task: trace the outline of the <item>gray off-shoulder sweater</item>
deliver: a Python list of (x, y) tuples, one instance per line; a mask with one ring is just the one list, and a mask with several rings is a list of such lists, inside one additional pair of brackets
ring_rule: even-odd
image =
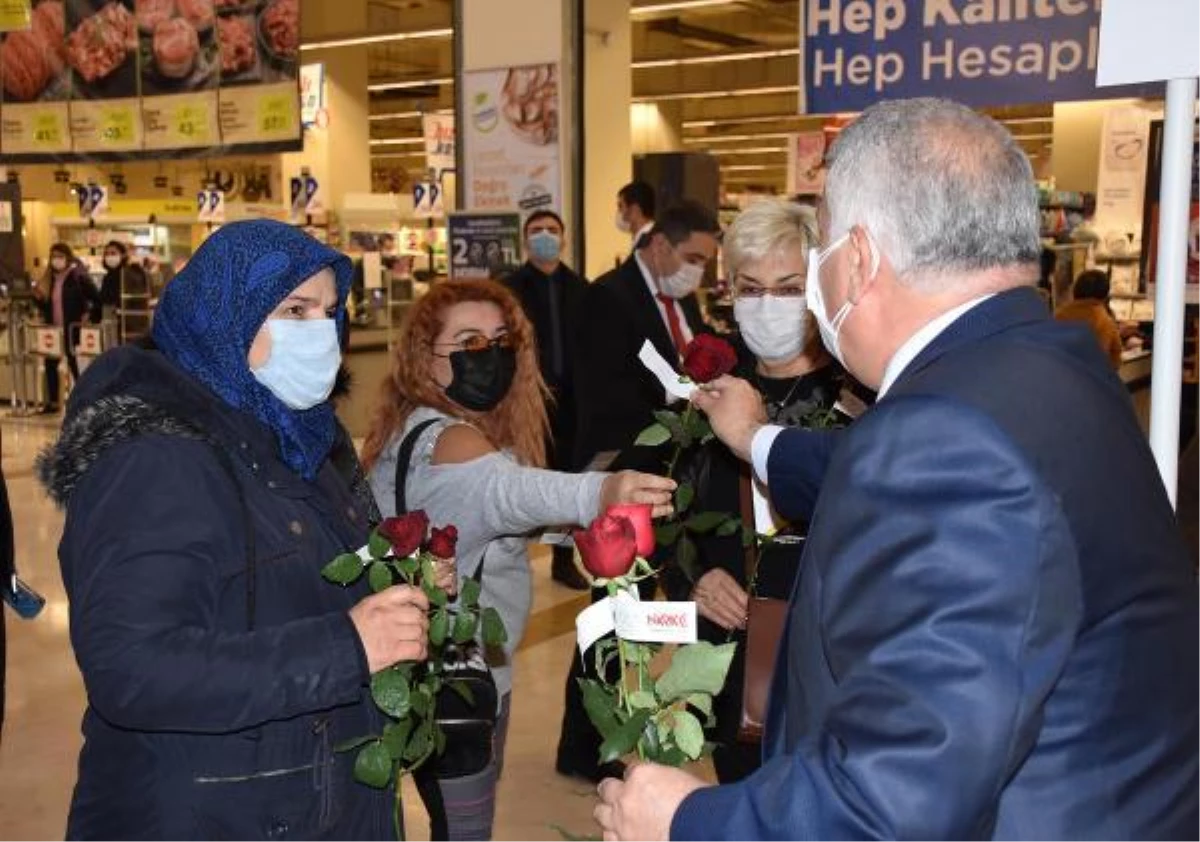
[(530, 535), (543, 528), (563, 524), (587, 524), (597, 516), (605, 473), (570, 474), (522, 466), (508, 451), (496, 452), (461, 464), (431, 465), (431, 457), (439, 434), (450, 425), (463, 422), (430, 408), (420, 408), (410, 415), (403, 430), (392, 438), (370, 472), (369, 481), (383, 516), (395, 515), (395, 477), (397, 452), (404, 437), (416, 425), (435, 418), (437, 422), (421, 433), (414, 449), (404, 489), (409, 510), (424, 510), (435, 527), (453, 523), (458, 528), (457, 567), (460, 582), (474, 573), (487, 551), (482, 578), (481, 604), (496, 607), (509, 633), (502, 663), (491, 664), (499, 692), (506, 695), (512, 687), (511, 659), (523, 636), (532, 601), (532, 585), (527, 545)]

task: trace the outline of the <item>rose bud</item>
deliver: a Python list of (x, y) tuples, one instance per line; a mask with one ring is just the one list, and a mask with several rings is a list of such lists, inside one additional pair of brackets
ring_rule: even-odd
[(433, 527), (427, 548), (432, 555), (442, 559), (452, 559), (455, 555), (458, 534), (457, 529), (453, 524), (442, 528)]
[(701, 334), (694, 339), (685, 350), (682, 364), (684, 372), (695, 383), (707, 383), (733, 371), (737, 363), (736, 351), (727, 341), (710, 334)]
[(634, 526), (627, 518), (604, 515), (594, 520), (586, 530), (575, 530), (574, 535), (575, 543), (581, 554), (585, 569), (595, 577), (609, 579), (625, 575), (632, 567), (637, 551), (637, 538)]
[(656, 544), (655, 534), (651, 518), (652, 508), (651, 504), (622, 504), (608, 507), (605, 514), (612, 516), (626, 518), (634, 527), (636, 538), (636, 551), (638, 555), (647, 559), (654, 551)]
[(430, 523), (424, 511), (417, 510), (398, 517), (386, 518), (377, 529), (378, 533), (391, 544), (394, 555), (399, 559), (412, 555), (423, 543)]

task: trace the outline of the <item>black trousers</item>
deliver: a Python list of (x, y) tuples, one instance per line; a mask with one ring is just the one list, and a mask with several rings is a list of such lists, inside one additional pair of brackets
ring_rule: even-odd
[[(46, 392), (46, 402), (55, 405), (59, 404), (61, 385), (61, 378), (59, 370), (59, 360), (47, 358), (45, 362)], [(66, 359), (73, 382), (77, 381), (79, 377), (79, 368), (75, 354), (67, 353)]]

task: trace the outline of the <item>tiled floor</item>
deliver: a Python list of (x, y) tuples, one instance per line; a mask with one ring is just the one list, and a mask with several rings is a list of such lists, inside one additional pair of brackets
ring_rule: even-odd
[[(18, 421), (0, 419), (4, 466), (16, 527), (17, 555), (22, 577), (49, 599), (45, 612), (33, 622), (22, 622), (8, 611), (8, 705), (0, 758), (0, 839), (62, 839), (80, 743), (79, 724), (85, 702), (83, 687), (68, 640), (67, 611), (56, 555), (63, 519), (33, 480), (31, 465), (36, 452), (55, 437), (56, 425), (49, 419)], [(559, 839), (555, 824), (577, 833), (594, 833), (591, 812), (594, 800), (590, 785), (556, 775), (552, 767), (561, 713), (563, 678), (572, 653), (574, 616), (586, 598), (550, 581), (548, 552), (535, 552), (535, 604), (524, 647), (518, 652), (510, 734), (495, 831), (496, 839)], [(428, 838), (427, 825), (410, 786), (406, 795), (408, 839)]]

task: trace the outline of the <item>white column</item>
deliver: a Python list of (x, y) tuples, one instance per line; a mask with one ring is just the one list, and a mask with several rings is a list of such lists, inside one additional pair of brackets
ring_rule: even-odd
[(1195, 104), (1197, 93), (1197, 79), (1169, 80), (1167, 87), (1160, 197), (1160, 221), (1158, 239), (1150, 430), (1150, 442), (1163, 482), (1173, 504), (1176, 498), (1178, 462), (1183, 338), (1185, 307), (1184, 299)]

